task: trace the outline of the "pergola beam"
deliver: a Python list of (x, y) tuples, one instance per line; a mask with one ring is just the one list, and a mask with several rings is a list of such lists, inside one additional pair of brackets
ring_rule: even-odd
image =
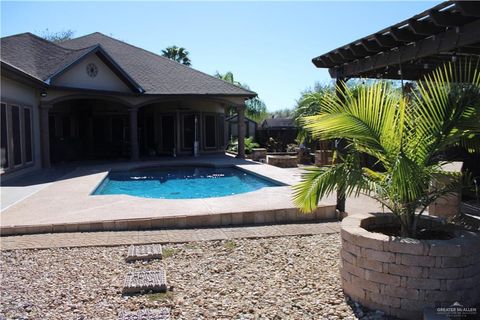
[(416, 41), (422, 38), (421, 36), (417, 35), (408, 29), (406, 28), (402, 28), (402, 29), (391, 27), (389, 30), (390, 33), (395, 40), (399, 42), (404, 42), (408, 43), (411, 42)]
[(408, 22), (409, 22), (408, 27), (415, 33), (421, 35), (432, 35), (437, 34), (444, 31), (444, 28), (435, 25), (429, 22), (425, 21), (419, 21), (415, 19), (409, 19)]
[(393, 48), (399, 46), (400, 44), (391, 37), (392, 36), (380, 34), (376, 34), (374, 35), (373, 36), (374, 40), (379, 44), (379, 46), (387, 48)]
[(382, 51), (382, 47), (374, 40), (368, 40), (362, 39), (361, 42), (361, 44), (367, 52), (373, 53), (377, 53), (381, 51)]
[(463, 25), (472, 20), (464, 16), (458, 13), (448, 13), (442, 12), (435, 10), (430, 10), (429, 13), (430, 17), (434, 23), (438, 26), (445, 27), (455, 27)]
[(455, 1), (455, 6), (458, 7), (461, 14), (467, 16), (476, 17), (480, 17), (480, 7), (472, 1)]
[(356, 61), (348, 63), (340, 67), (330, 69), (330, 74), (338, 76), (340, 74), (344, 77), (352, 77), (367, 72), (374, 72), (374, 70), (391, 65), (400, 64), (415, 60), (442, 52), (448, 52), (453, 51), (457, 48), (479, 43), (480, 20), (477, 20), (461, 27), (450, 29), (443, 33), (418, 41), (413, 44), (402, 46), (396, 50), (392, 50), (366, 58), (360, 59)]

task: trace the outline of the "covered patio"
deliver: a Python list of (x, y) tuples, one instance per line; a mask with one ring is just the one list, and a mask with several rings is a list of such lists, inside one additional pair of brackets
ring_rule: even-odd
[[(125, 97), (112, 94), (79, 93), (75, 94), (58, 92), (53, 99), (48, 99), (52, 94), (42, 99), (42, 118), (47, 123), (41, 127), (44, 145), (43, 165), (46, 169), (51, 165), (70, 161), (91, 160), (151, 159), (157, 157), (170, 157), (207, 154), (223, 153), (228, 142), (225, 129), (225, 109), (229, 106), (236, 105), (238, 114), (244, 116), (244, 105), (242, 99), (218, 97), (174, 97), (170, 98), (158, 97), (141, 98)], [(238, 157), (245, 157), (243, 147)], [(245, 128), (239, 132), (245, 136)]]

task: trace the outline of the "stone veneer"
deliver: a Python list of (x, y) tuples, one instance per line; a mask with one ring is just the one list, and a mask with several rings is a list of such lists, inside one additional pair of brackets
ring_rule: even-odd
[[(480, 234), (471, 232), (458, 231), (455, 238), (448, 240), (421, 240), (388, 236), (383, 234), (370, 232), (365, 229), (394, 225), (395, 216), (386, 214), (365, 214), (346, 217), (342, 222), (341, 233), (342, 242), (340, 270), (344, 292), (354, 300), (369, 308), (384, 311), (386, 314), (406, 319), (421, 319), (424, 307), (446, 307), (457, 301), (467, 307), (480, 303)], [(421, 222), (421, 226), (428, 228), (440, 221), (426, 216)]]
[(298, 158), (295, 154), (295, 156), (285, 155), (268, 155), (267, 154), (266, 159), (267, 164), (283, 168), (286, 168), (297, 167), (298, 162)]
[(267, 149), (263, 148), (253, 148), (251, 153), (250, 156), (252, 160), (257, 161), (262, 160), (260, 159), (265, 159), (267, 155)]

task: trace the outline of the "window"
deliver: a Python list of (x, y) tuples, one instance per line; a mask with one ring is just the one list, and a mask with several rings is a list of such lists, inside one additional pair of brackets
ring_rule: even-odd
[(31, 124), (32, 126), (31, 115), (31, 110), (28, 108), (24, 108), (24, 127), (25, 149), (25, 162), (29, 163), (33, 161), (32, 148), (33, 147), (32, 142), (32, 129)]
[(70, 138), (71, 136), (71, 120), (69, 116), (64, 116), (62, 120), (62, 137), (65, 138)]
[(16, 105), (10, 105), (2, 102), (0, 111), (1, 115), (1, 133), (0, 141), (1, 143), (1, 168), (5, 171), (33, 163), (33, 150), (32, 127), (33, 123), (32, 116), (32, 110), (28, 107)]
[(219, 148), (223, 148), (225, 145), (225, 134), (224, 130), (225, 126), (225, 119), (224, 115), (219, 114), (217, 119), (218, 125), (218, 142), (219, 140), (218, 146)]
[(1, 112), (0, 117), (1, 122), (0, 125), (1, 132), (0, 133), (1, 147), (0, 145), (1, 151), (1, 165), (2, 169), (8, 168), (9, 166), (8, 142), (7, 131), (7, 105), (2, 103), (0, 106), (1, 107), (0, 112)]
[(12, 126), (13, 148), (13, 162), (15, 166), (22, 165), (21, 138), (20, 115), (20, 108), (17, 106), (13, 106), (11, 107), (12, 111)]
[(208, 149), (216, 148), (216, 119), (215, 115), (205, 115), (204, 118), (205, 141), (205, 148)]
[(191, 114), (189, 115), (184, 115), (183, 118), (183, 143), (182, 147), (185, 149), (192, 149), (193, 147), (194, 140), (195, 136), (195, 115)]

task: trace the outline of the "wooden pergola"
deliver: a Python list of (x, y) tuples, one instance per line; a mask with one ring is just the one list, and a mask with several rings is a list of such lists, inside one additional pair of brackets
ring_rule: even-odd
[(312, 59), (317, 68), (328, 68), (332, 78), (340, 79), (359, 78), (396, 79), (401, 80), (417, 80), (440, 65), (448, 61), (453, 61), (461, 57), (480, 57), (480, 1), (446, 1), (408, 19), (383, 29), (375, 33), (352, 42)]
[[(336, 79), (337, 90), (344, 88), (343, 83), (352, 78), (364, 78), (406, 80), (419, 80), (426, 74), (449, 61), (455, 62), (458, 58), (480, 58), (480, 1), (446, 1), (410, 18), (383, 29), (375, 33), (352, 42), (312, 59), (315, 66), (319, 68), (328, 68), (331, 77)], [(337, 190), (337, 209), (345, 212), (345, 197), (343, 191)], [(337, 151), (342, 153), (344, 143), (337, 141)]]

